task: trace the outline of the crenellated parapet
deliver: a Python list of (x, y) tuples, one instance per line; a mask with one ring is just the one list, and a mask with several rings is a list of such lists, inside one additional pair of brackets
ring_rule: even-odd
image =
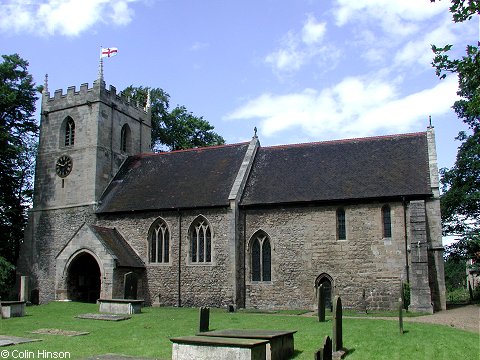
[(128, 116), (143, 122), (148, 126), (150, 126), (149, 112), (147, 107), (141, 107), (136, 103), (132, 101), (120, 92), (118, 94), (115, 87), (110, 85), (108, 90), (103, 81), (100, 83), (95, 81), (92, 87), (89, 87), (88, 83), (81, 84), (79, 90), (74, 86), (67, 87), (66, 95), (62, 89), (55, 90), (53, 97), (50, 96), (48, 89), (42, 93), (42, 114), (46, 115), (53, 112), (84, 105), (90, 105), (94, 103), (101, 102), (109, 107), (113, 107), (118, 111), (125, 113)]

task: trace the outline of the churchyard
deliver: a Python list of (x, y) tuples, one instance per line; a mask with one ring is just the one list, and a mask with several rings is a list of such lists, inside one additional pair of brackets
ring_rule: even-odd
[[(195, 335), (199, 329), (199, 308), (143, 308), (141, 313), (129, 315), (131, 318), (121, 321), (106, 321), (76, 318), (79, 314), (98, 313), (99, 307), (95, 304), (67, 302), (54, 302), (47, 305), (27, 307), (26, 316), (0, 320), (0, 334), (42, 340), (36, 342), (0, 347), (0, 351), (7, 351), (10, 355), (15, 349), (18, 356), (22, 352), (38, 355), (38, 351), (69, 353), (72, 359), (86, 359), (105, 354), (116, 354), (166, 360), (172, 358), (172, 345), (171, 338)], [(399, 324), (394, 312), (389, 314), (383, 313), (375, 315), (390, 315), (395, 320), (384, 320), (359, 318), (357, 313), (345, 311), (343, 315), (343, 346), (348, 350), (345, 359), (469, 359), (476, 358), (480, 352), (480, 337), (478, 333), (463, 331), (446, 326), (404, 322), (404, 335), (399, 334)], [(247, 311), (229, 312), (225, 309), (210, 309), (209, 330), (236, 329), (297, 330), (294, 336), (295, 350), (293, 359), (311, 359), (323, 343), (325, 336), (332, 336), (332, 314), (327, 309), (325, 322), (319, 322), (317, 314), (298, 311), (289, 311), (270, 313)]]

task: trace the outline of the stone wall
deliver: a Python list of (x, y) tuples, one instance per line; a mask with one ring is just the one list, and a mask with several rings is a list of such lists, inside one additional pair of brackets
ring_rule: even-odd
[(91, 205), (82, 207), (53, 210), (43, 211), (31, 211), (29, 214), (29, 220), (27, 228), (25, 232), (25, 239), (21, 247), (21, 256), (19, 260), (17, 272), (23, 275), (30, 275), (31, 289), (39, 289), (39, 302), (44, 303), (55, 300), (56, 257), (67, 243), (82, 225), (84, 223), (93, 223), (95, 218)]
[[(404, 209), (401, 202), (390, 203), (392, 219), (392, 238), (383, 238), (381, 210), (384, 203), (358, 204), (347, 204), (342, 206), (346, 214), (347, 240), (337, 240), (336, 231), (336, 214), (337, 206), (318, 206), (245, 210), (247, 248), (246, 253), (246, 308), (315, 308), (315, 281), (320, 274), (328, 274), (333, 280), (334, 293), (341, 296), (346, 308), (361, 308), (363, 290), (365, 290), (368, 309), (393, 309), (398, 298), (399, 284), (406, 276)], [(270, 237), (272, 248), (272, 282), (251, 282), (251, 254), (248, 244), (250, 238), (257, 230), (264, 230)]]
[[(113, 215), (101, 215), (96, 225), (116, 228), (145, 263), (146, 267), (143, 282), (143, 294), (139, 293), (139, 297), (145, 299), (147, 305), (151, 304), (159, 297), (160, 305), (179, 306), (225, 306), (233, 303), (233, 291), (234, 275), (230, 269), (229, 264), (234, 260), (228, 251), (229, 229), (231, 211), (227, 207), (217, 209), (204, 209), (185, 211), (152, 212), (141, 214)], [(192, 223), (199, 215), (204, 216), (209, 223), (213, 231), (212, 244), (212, 264), (194, 264), (190, 263), (189, 253), (190, 247), (188, 235), (189, 228)], [(170, 254), (168, 263), (149, 263), (148, 254), (148, 233), (152, 224), (160, 217), (166, 222), (171, 236), (170, 241)]]

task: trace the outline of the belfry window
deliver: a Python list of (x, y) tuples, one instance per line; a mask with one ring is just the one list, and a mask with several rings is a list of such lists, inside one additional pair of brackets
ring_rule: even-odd
[(259, 232), (255, 234), (251, 242), (251, 269), (252, 281), (271, 281), (271, 248), (270, 241), (268, 235), (263, 232)]
[(169, 263), (169, 256), (170, 234), (167, 224), (161, 218), (152, 225), (149, 236), (149, 263)]
[(336, 210), (336, 214), (337, 234), (337, 239), (340, 240), (346, 240), (346, 219), (345, 210), (341, 208)]
[(72, 118), (68, 117), (67, 120), (65, 127), (65, 146), (73, 146), (75, 141), (75, 124)]
[(382, 211), (383, 231), (383, 237), (386, 238), (390, 238), (392, 235), (391, 211), (391, 210), (389, 205), (385, 205), (382, 207)]
[(211, 263), (212, 259), (212, 232), (210, 226), (205, 218), (199, 216), (192, 224), (189, 231), (190, 245), (190, 259), (192, 263)]
[(130, 129), (128, 125), (129, 124), (124, 124), (121, 130), (121, 139), (120, 144), (121, 152), (125, 152), (123, 153), (129, 152), (130, 144)]

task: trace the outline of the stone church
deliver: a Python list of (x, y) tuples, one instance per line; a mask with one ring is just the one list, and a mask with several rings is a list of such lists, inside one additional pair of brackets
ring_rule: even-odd
[(34, 200), (18, 266), (21, 275), (29, 275), (30, 285), (41, 303), (57, 300), (95, 301), (99, 298), (144, 298), (146, 305), (183, 306), (202, 306), (271, 309), (315, 309), (319, 285), (323, 284), (328, 296), (340, 295), (346, 308), (391, 309), (397, 305), (401, 282), (409, 282), (411, 291), (411, 310), (432, 312), (446, 307), (441, 235), (438, 173), (433, 127), (418, 133), (278, 146), (262, 147), (256, 133), (249, 142), (181, 151), (150, 153), (151, 131), (150, 103), (142, 109), (119, 95), (113, 86), (106, 88), (101, 67), (93, 86), (68, 87), (66, 94), (58, 89), (51, 97), (46, 82), (42, 97), (40, 137), (36, 167)]

